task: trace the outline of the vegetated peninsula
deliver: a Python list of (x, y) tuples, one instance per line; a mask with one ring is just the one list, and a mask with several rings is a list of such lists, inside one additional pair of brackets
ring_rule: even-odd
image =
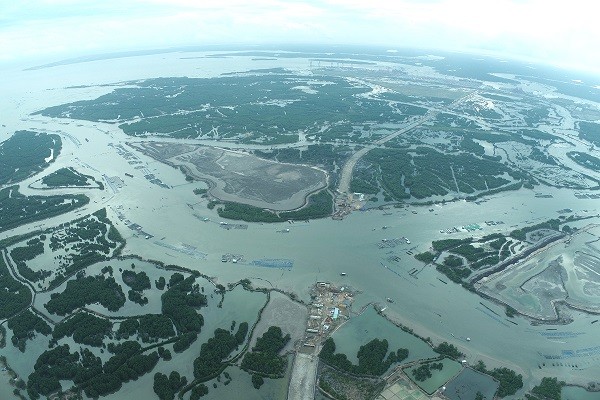
[[(261, 69), (209, 79), (166, 78), (137, 81), (135, 87), (118, 88), (100, 98), (45, 108), (37, 113), (48, 116), (114, 123), (128, 135), (196, 139), (200, 142), (214, 140), (243, 145), (259, 145), (267, 149), (247, 150), (258, 156), (283, 163), (307, 165), (328, 171), (328, 192), (340, 191), (346, 197), (353, 193), (366, 195), (367, 207), (393, 203), (432, 203), (460, 199), (474, 200), (483, 196), (543, 184), (552, 186), (585, 189), (600, 187), (598, 178), (572, 169), (549, 153), (549, 145), (570, 142), (567, 138), (542, 131), (538, 125), (559, 123), (551, 115), (552, 104), (531, 94), (518, 99), (489, 91), (423, 91), (423, 96), (403, 94), (406, 88), (382, 80), (378, 72), (361, 71), (359, 79), (327, 69), (318, 69), (308, 77), (283, 69)], [(304, 202), (269, 199), (267, 195), (298, 193), (301, 199), (316, 188), (305, 180), (312, 172), (299, 166), (293, 175), (280, 173), (277, 177), (262, 173), (249, 154), (236, 156), (248, 159), (242, 175), (222, 175), (230, 169), (212, 168), (205, 158), (213, 151), (210, 147), (195, 151), (187, 145), (162, 141), (154, 147), (143, 142), (133, 145), (161, 161), (182, 169), (188, 178), (208, 181), (214, 206), (224, 218), (258, 222), (320, 218), (333, 214), (343, 215), (353, 198), (344, 198), (345, 203), (329, 201), (330, 206), (317, 205), (321, 200), (315, 193)], [(259, 184), (260, 176), (271, 177), (270, 182), (297, 186), (284, 191)], [(345, 174), (353, 174), (348, 189), (341, 178)], [(253, 191), (241, 179), (252, 179), (257, 185)], [(354, 156), (351, 166), (347, 172), (340, 166)], [(363, 147), (374, 142), (379, 148)], [(586, 132), (594, 128), (582, 123)], [(260, 97), (262, 93), (269, 93), (268, 100)], [(279, 212), (293, 209), (288, 215)], [(253, 178), (250, 170), (260, 175)], [(134, 102), (142, 108), (131, 107)]]

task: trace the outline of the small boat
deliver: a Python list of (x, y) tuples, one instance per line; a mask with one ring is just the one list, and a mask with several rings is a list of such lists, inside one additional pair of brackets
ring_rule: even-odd
[(394, 303), (394, 300), (388, 297), (386, 298), (387, 302), (392, 303)]
[(348, 275), (344, 272), (341, 272), (340, 275), (341, 276), (345, 276)]

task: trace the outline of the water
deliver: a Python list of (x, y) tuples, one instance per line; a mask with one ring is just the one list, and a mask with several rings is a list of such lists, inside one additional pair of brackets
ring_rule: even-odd
[(600, 392), (590, 392), (581, 387), (575, 386), (564, 386), (561, 394), (563, 400), (596, 400), (600, 399)]
[(461, 364), (456, 361), (445, 358), (442, 360), (436, 362), (441, 362), (443, 366), (442, 370), (430, 369), (431, 377), (421, 382), (415, 380), (412, 371), (418, 368), (419, 364), (405, 370), (406, 374), (420, 387), (428, 394), (432, 394), (443, 385), (460, 372), (462, 368)]
[[(556, 211), (569, 206), (577, 214), (598, 214), (598, 200), (577, 199), (569, 189), (543, 189), (554, 198), (535, 198), (533, 190), (497, 194), (480, 203), (455, 202), (440, 206), (393, 209), (388, 216), (381, 211), (356, 212), (342, 221), (326, 219), (303, 224), (249, 224), (248, 230), (226, 230), (219, 227), (220, 218), (200, 201), (179, 171), (140, 155), (140, 159), (149, 163), (152, 173), (174, 189), (164, 189), (141, 179), (129, 179), (119, 192), (89, 190), (85, 192), (92, 200), (84, 209), (41, 222), (42, 227), (50, 227), (107, 206), (120, 206), (128, 219), (143, 226), (144, 230), (172, 245), (190, 244), (209, 255), (203, 260), (156, 245), (119, 222), (110, 207), (107, 213), (127, 240), (126, 254), (134, 254), (198, 270), (224, 284), (248, 277), (257, 285), (274, 286), (296, 293), (306, 301), (310, 287), (317, 281), (329, 281), (359, 290), (354, 306), (355, 311), (372, 301), (387, 306), (386, 314), (438, 343), (447, 340), (464, 352), (469, 363), (484, 360), (488, 366), (508, 366), (523, 374), (526, 382), (532, 382), (540, 364), (546, 362), (543, 373), (583, 384), (600, 376), (600, 366), (596, 356), (579, 357), (577, 370), (564, 362), (552, 367), (542, 355), (561, 355), (563, 350), (582, 349), (597, 346), (599, 334), (586, 315), (570, 311), (576, 321), (558, 330), (583, 332), (558, 343), (542, 335), (546, 328), (534, 326), (522, 318), (515, 318), (516, 326), (499, 320), (481, 306), (480, 301), (503, 316), (503, 309), (451, 283), (445, 285), (438, 280), (439, 274), (432, 268), (426, 268), (414, 279), (407, 274), (410, 269), (424, 267), (405, 251), (419, 252), (427, 250), (432, 240), (450, 237), (439, 233), (439, 229), (501, 219), (505, 224), (478, 231), (482, 235), (503, 231), (557, 217)], [(123, 144), (134, 139), (124, 136), (114, 125), (88, 122), (55, 121), (28, 114), (47, 106), (80, 99), (89, 99), (110, 91), (110, 86), (63, 90), (67, 85), (102, 84), (146, 77), (171, 76), (214, 76), (224, 72), (280, 66), (307, 70), (308, 59), (293, 59), (253, 61), (244, 57), (179, 60), (177, 53), (62, 66), (34, 71), (7, 70), (0, 105), (4, 111), (2, 140), (15, 130), (32, 128), (66, 132), (78, 138), (79, 145), (65, 137), (63, 151), (51, 168), (74, 165), (82, 172), (96, 176), (123, 176), (124, 172), (137, 172), (107, 144)], [(242, 304), (232, 306), (227, 297), (222, 309), (204, 311), (206, 322), (203, 334), (218, 326), (229, 327), (232, 320), (239, 322), (252, 316), (264, 300), (257, 296), (244, 294), (236, 289), (231, 297)], [(293, 267), (288, 269), (263, 268), (240, 263), (221, 263), (221, 255), (226, 253), (243, 254), (245, 260), (276, 258), (293, 260)], [(383, 238), (408, 237), (412, 244), (381, 250), (376, 246)], [(28, 351), (27, 356), (8, 354), (6, 348), (1, 352), (30, 365), (36, 354)], [(40, 178), (36, 176), (24, 182), (20, 189), (26, 194), (39, 193), (26, 185)], [(11, 235), (34, 230), (39, 223), (12, 230)], [(202, 336), (182, 364), (194, 359), (192, 354), (207, 337)], [(387, 261), (391, 255), (400, 256), (400, 262)], [(195, 215), (211, 218), (208, 223), (198, 219)], [(276, 232), (286, 228), (291, 230), (286, 235)], [(392, 305), (385, 301), (387, 296), (396, 300)], [(462, 233), (450, 236), (459, 238), (468, 236)]]
[(336, 345), (336, 352), (346, 354), (349, 360), (354, 364), (358, 364), (357, 354), (358, 348), (374, 339), (385, 339), (389, 342), (388, 352), (395, 351), (400, 348), (405, 348), (409, 350), (408, 358), (402, 362), (408, 362), (425, 358), (435, 357), (436, 353), (423, 341), (415, 336), (403, 331), (376, 313), (372, 307), (369, 308), (359, 316), (353, 318), (336, 331), (332, 336)]
[(452, 380), (447, 384), (444, 393), (445, 396), (452, 400), (458, 400), (466, 398), (475, 398), (477, 392), (481, 392), (486, 399), (492, 399), (499, 386), (499, 383), (489, 376), (473, 370), (469, 368), (465, 368)]

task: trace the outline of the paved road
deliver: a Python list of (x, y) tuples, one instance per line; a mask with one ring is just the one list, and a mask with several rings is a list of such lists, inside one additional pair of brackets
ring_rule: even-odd
[(292, 374), (289, 386), (287, 400), (313, 400), (315, 395), (316, 385), (316, 380), (318, 361), (318, 357), (314, 354), (305, 354), (297, 352), (294, 359)]
[(406, 133), (433, 119), (441, 112), (447, 111), (466, 100), (475, 94), (477, 92), (473, 92), (456, 100), (446, 107), (439, 110), (429, 110), (426, 114), (410, 123), (401, 129), (389, 135), (382, 138), (354, 153), (348, 160), (342, 169), (338, 188), (338, 192), (344, 194), (349, 194), (349, 186), (353, 170), (357, 162), (367, 153), (372, 149), (378, 147), (402, 134)]

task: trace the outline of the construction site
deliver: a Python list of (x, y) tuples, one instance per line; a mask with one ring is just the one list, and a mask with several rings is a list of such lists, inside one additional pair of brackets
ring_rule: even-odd
[(311, 297), (312, 301), (309, 305), (309, 314), (305, 336), (303, 342), (302, 350), (313, 353), (322, 342), (342, 324), (349, 319), (349, 314), (353, 299), (353, 292), (347, 287), (343, 286), (339, 287), (327, 282), (317, 282), (311, 291)]

